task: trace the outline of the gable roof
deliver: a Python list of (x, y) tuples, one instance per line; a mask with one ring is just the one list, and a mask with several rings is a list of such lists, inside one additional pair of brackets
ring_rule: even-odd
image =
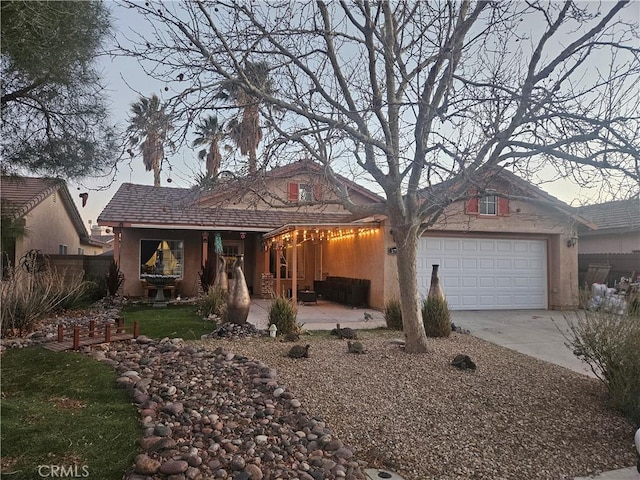
[(632, 199), (606, 202), (598, 204), (581, 206), (576, 208), (576, 211), (582, 216), (590, 220), (597, 225), (599, 230), (605, 229), (612, 230), (611, 229), (628, 231), (633, 230), (635, 231), (640, 230), (640, 198), (634, 198)]
[[(485, 181), (485, 188), (490, 189), (492, 182), (496, 180), (501, 181), (509, 185), (510, 192), (499, 192), (506, 195), (516, 195), (520, 196), (524, 195), (541, 200), (556, 210), (566, 215), (575, 219), (578, 223), (586, 226), (592, 229), (597, 229), (596, 225), (582, 215), (569, 205), (529, 182), (514, 173), (503, 168), (498, 169), (488, 169), (484, 175)], [(457, 179), (454, 178), (421, 190), (418, 194), (424, 198), (436, 196), (444, 191), (455, 186)]]
[(22, 218), (30, 212), (52, 194), (58, 193), (82, 244), (89, 245), (104, 246), (102, 242), (91, 239), (64, 180), (44, 177), (2, 176), (0, 180), (0, 196), (4, 208), (15, 218)]
[[(309, 159), (303, 159), (281, 166), (277, 166), (266, 172), (262, 171), (250, 178), (234, 179), (212, 191), (207, 192), (203, 192), (199, 200), (200, 203), (209, 203), (225, 199), (230, 195), (237, 195), (239, 191), (246, 192), (253, 188), (259, 190), (264, 188), (264, 181), (268, 179), (282, 179), (293, 178), (299, 175), (313, 175), (319, 178), (323, 178), (326, 174), (325, 167)], [(373, 203), (378, 203), (384, 201), (384, 198), (353, 181), (345, 177), (338, 174), (334, 174), (335, 178), (343, 185), (349, 193), (356, 193)]]
[(308, 223), (317, 222), (340, 223), (351, 221), (354, 216), (349, 213), (324, 213), (284, 210), (280, 209), (264, 210), (252, 208), (229, 208), (200, 206), (199, 201), (201, 194), (195, 190), (186, 188), (155, 187), (124, 182), (98, 217), (98, 224), (103, 225), (148, 228), (167, 228), (236, 230), (269, 231), (288, 223)]

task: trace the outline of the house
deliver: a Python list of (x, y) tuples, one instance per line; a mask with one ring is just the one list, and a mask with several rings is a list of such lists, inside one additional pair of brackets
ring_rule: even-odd
[(598, 280), (611, 286), (623, 276), (628, 278), (635, 272), (636, 278), (640, 273), (640, 198), (633, 198), (627, 200), (613, 201), (592, 205), (582, 206), (576, 209), (577, 213), (597, 225), (597, 229), (591, 229), (584, 226), (579, 227), (579, 235), (580, 239), (578, 247), (581, 283), (586, 280), (589, 266), (609, 266), (608, 274)]
[(0, 193), (3, 220), (8, 217), (20, 222), (24, 227), (26, 234), (16, 239), (11, 239), (9, 245), (3, 245), (5, 256), (4, 260), (14, 265), (30, 250), (38, 250), (47, 255), (59, 254), (68, 255), (100, 255), (103, 251), (104, 243), (90, 238), (79, 212), (64, 181), (59, 179), (1, 176)]
[[(230, 263), (238, 254), (244, 254), (245, 274), (250, 290), (254, 295), (275, 293), (309, 297), (304, 291), (319, 291), (329, 297), (355, 306), (364, 305), (380, 309), (399, 292), (395, 253), (398, 248), (383, 216), (356, 217), (337, 204), (334, 191), (326, 186), (321, 166), (308, 161), (301, 161), (269, 171), (249, 186), (237, 179), (223, 182), (209, 193), (186, 189), (123, 184), (98, 218), (98, 225), (111, 227), (115, 235), (114, 256), (125, 276), (124, 294), (133, 296), (142, 295), (144, 288), (141, 277), (145, 273), (173, 274), (180, 279), (179, 288), (181, 295), (196, 295), (199, 291), (199, 273), (208, 257), (220, 254)], [(568, 206), (512, 174), (504, 172), (488, 185), (487, 195), (448, 206), (439, 221), (420, 240), (417, 263), (421, 295), (428, 293), (432, 264), (439, 264), (441, 281), (451, 307), (455, 309), (572, 308), (577, 305), (577, 250), (573, 242), (578, 224), (584, 223)], [(363, 205), (383, 201), (380, 197), (352, 181), (339, 177), (354, 203)], [(532, 196), (539, 201), (507, 199), (500, 195)]]

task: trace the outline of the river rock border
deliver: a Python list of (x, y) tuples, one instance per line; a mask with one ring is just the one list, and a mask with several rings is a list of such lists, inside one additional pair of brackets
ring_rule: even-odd
[(158, 342), (142, 336), (132, 342), (107, 345), (88, 351), (92, 357), (111, 366), (120, 374), (116, 384), (128, 390), (139, 411), (144, 432), (140, 442), (141, 450), (126, 478), (130, 480), (156, 479), (189, 480), (209, 479), (256, 480), (296, 479), (301, 480), (367, 480), (363, 470), (365, 465), (355, 460), (353, 450), (334, 436), (323, 420), (308, 414), (294, 394), (278, 383), (276, 371), (263, 364), (219, 348), (213, 352), (195, 343), (186, 343), (181, 339), (164, 339)]

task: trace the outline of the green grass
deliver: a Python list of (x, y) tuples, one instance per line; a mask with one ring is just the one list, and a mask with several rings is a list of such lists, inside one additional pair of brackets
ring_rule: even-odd
[(160, 339), (166, 337), (178, 337), (188, 340), (200, 340), (201, 336), (212, 332), (215, 328), (215, 324), (208, 320), (204, 320), (196, 313), (197, 307), (193, 305), (170, 305), (165, 308), (156, 308), (150, 305), (132, 305), (124, 308), (121, 313), (126, 325), (133, 325), (134, 321), (139, 321), (140, 334), (151, 338)]
[(2, 473), (6, 478), (31, 480), (52, 473), (48, 469), (37, 471), (40, 465), (55, 465), (66, 468), (76, 467), (79, 476), (87, 472), (92, 479), (121, 479), (138, 451), (137, 440), (141, 434), (136, 410), (124, 390), (115, 388), (116, 373), (109, 367), (81, 354), (68, 352), (56, 353), (37, 347), (24, 349), (8, 350), (1, 357), (2, 396), (0, 401), (1, 411), (1, 441)]

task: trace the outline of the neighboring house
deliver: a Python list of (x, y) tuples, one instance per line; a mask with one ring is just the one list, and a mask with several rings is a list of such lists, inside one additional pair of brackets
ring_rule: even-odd
[(103, 251), (104, 243), (90, 238), (65, 182), (57, 179), (2, 176), (0, 186), (3, 219), (6, 215), (23, 224), (27, 234), (3, 246), (9, 263), (15, 265), (25, 253), (33, 249), (49, 255), (57, 254), (72, 255), (100, 255)]
[[(367, 290), (365, 304), (380, 309), (399, 292), (395, 254), (397, 248), (383, 216), (357, 218), (335, 203), (335, 194), (324, 184), (322, 167), (307, 161), (301, 161), (269, 171), (261, 178), (259, 186), (234, 188), (237, 182), (230, 181), (208, 193), (200, 193), (195, 190), (123, 184), (98, 218), (98, 224), (114, 228), (114, 256), (125, 276), (124, 294), (135, 296), (143, 294), (142, 273), (158, 273), (179, 275), (181, 295), (199, 294), (199, 274), (206, 259), (216, 254), (216, 247), (229, 262), (238, 254), (244, 254), (247, 283), (253, 294), (292, 293), (307, 289), (326, 290), (330, 285), (345, 289), (363, 280)], [(496, 194), (447, 207), (441, 219), (420, 239), (417, 264), (421, 296), (428, 293), (432, 264), (439, 264), (441, 281), (451, 307), (455, 309), (574, 308), (577, 304), (577, 250), (573, 241), (578, 223), (584, 222), (573, 214), (568, 206), (512, 174), (504, 172), (491, 185), (497, 194), (535, 197), (538, 201), (507, 200)], [(380, 197), (351, 181), (340, 178), (355, 203), (363, 204), (382, 201)], [(313, 201), (321, 201), (321, 205), (309, 205)]]
[(607, 202), (599, 204), (583, 206), (575, 209), (580, 215), (597, 225), (597, 229), (579, 228), (579, 235), (580, 239), (578, 246), (580, 272), (582, 281), (586, 280), (586, 274), (590, 265), (608, 265), (610, 269), (608, 274), (604, 281), (611, 285), (623, 276), (628, 277), (635, 273), (636, 278), (640, 273), (640, 198)]
[(106, 254), (113, 251), (113, 245), (114, 235), (112, 234), (110, 229), (106, 229), (106, 232), (103, 232), (101, 227), (97, 225), (93, 225), (90, 230), (90, 238), (96, 241), (102, 242), (104, 246), (102, 254)]

